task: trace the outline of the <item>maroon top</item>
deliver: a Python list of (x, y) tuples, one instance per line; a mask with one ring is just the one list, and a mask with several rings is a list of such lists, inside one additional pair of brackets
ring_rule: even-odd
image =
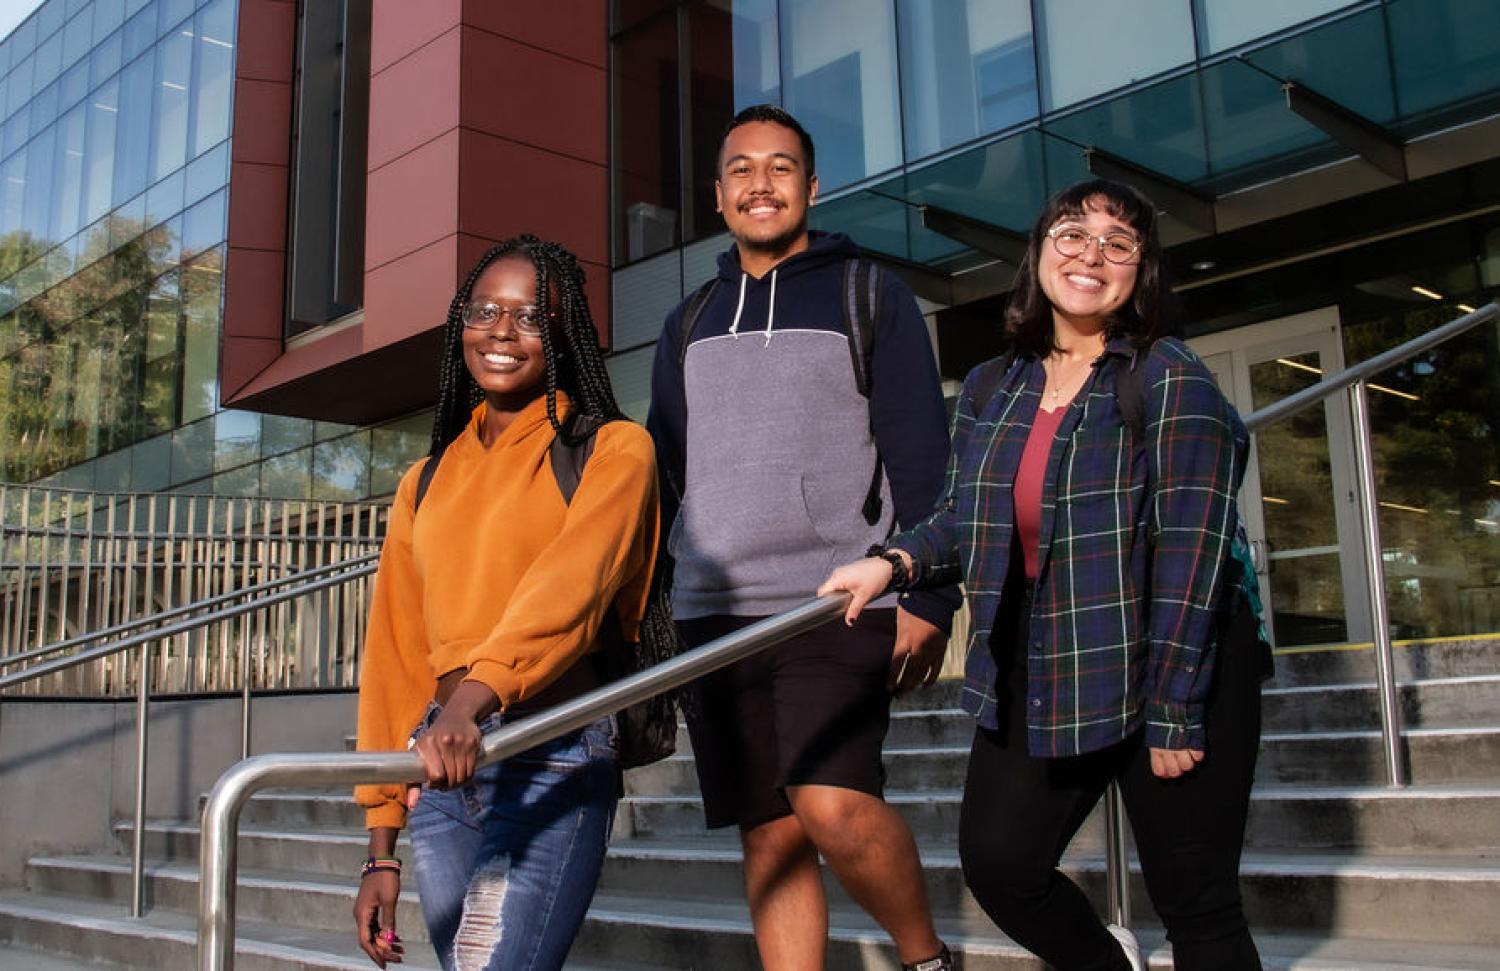
[(1039, 407), (1026, 441), (1014, 482), (1013, 495), (1016, 530), (1024, 555), (1026, 578), (1033, 580), (1038, 576), (1038, 549), (1043, 487), (1051, 445), (1067, 409), (1064, 405), (1051, 412)]

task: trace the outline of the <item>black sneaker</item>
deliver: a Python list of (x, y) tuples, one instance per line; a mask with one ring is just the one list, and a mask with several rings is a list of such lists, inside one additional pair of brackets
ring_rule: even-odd
[(927, 959), (909, 964), (902, 964), (902, 971), (953, 971), (954, 966), (951, 954), (947, 946), (943, 945), (941, 951), (936, 955)]

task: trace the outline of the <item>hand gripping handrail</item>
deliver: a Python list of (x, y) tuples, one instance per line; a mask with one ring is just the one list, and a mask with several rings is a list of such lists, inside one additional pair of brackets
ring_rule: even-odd
[[(236, 836), (240, 811), (251, 795), (264, 788), (291, 785), (365, 784), (422, 781), (425, 777), (419, 757), (411, 752), (348, 753), (264, 755), (243, 760), (225, 773), (210, 792), (202, 816), (198, 950), (200, 971), (229, 971), (233, 968), (235, 929)], [(782, 614), (761, 621), (633, 675), (485, 735), (478, 766), (492, 764), (628, 706), (677, 687), (841, 616), (850, 597), (845, 593), (815, 599)]]
[[(204, 807), (200, 855), (199, 971), (231, 971), (234, 957), (236, 838), (239, 814), (251, 794), (268, 787), (310, 784), (354, 784), (420, 781), (424, 776), (418, 756), (409, 752), (262, 755), (241, 761), (218, 780)], [(746, 628), (652, 668), (485, 736), (480, 764), (485, 766), (653, 695), (671, 689), (834, 618), (844, 610), (847, 594), (818, 599)], [(1395, 348), (1360, 363), (1246, 417), (1245, 425), (1253, 433), (1348, 388), (1351, 394), (1366, 520), (1366, 550), (1371, 566), (1371, 599), (1378, 602), (1376, 640), (1383, 734), (1392, 785), (1404, 785), (1389, 632), (1384, 620), (1383, 581), (1367, 411), (1362, 406), (1368, 377), (1500, 316), (1500, 304), (1492, 302)], [(1126, 927), (1130, 922), (1128, 861), (1123, 834), (1123, 812), (1116, 794), (1106, 800), (1108, 908), (1111, 921)]]

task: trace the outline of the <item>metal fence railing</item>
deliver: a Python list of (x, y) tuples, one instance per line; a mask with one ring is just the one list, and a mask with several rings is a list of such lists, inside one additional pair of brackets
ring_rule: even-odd
[[(295, 575), (378, 551), (386, 519), (386, 503), (346, 503), (168, 494), (111, 494), (0, 484), (0, 668), (74, 646), (80, 650), (105, 633), (131, 630)], [(285, 600), (274, 609), (191, 629), (151, 646), (151, 693), (178, 694), (238, 690), (247, 675), (254, 689), (352, 687), (357, 683), (358, 657), (368, 605), (369, 580), (332, 587), (320, 595)], [(105, 697), (133, 694), (140, 667), (134, 654), (113, 654), (27, 682), (15, 690), (27, 695)]]

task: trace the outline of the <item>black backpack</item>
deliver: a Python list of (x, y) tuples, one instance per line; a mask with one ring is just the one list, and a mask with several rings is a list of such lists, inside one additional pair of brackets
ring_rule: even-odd
[[(882, 281), (880, 267), (865, 258), (848, 258), (844, 264), (844, 299), (842, 303), (845, 329), (849, 336), (851, 365), (860, 394), (869, 400), (872, 384), (872, 365)], [(721, 280), (716, 276), (699, 287), (689, 299), (684, 309), (677, 358), (679, 370), (683, 369), (692, 335), (705, 308), (720, 286)], [(881, 487), (883, 464), (877, 448), (875, 468), (861, 511), (867, 523), (873, 525), (879, 521), (882, 512)]]
[[(668, 691), (616, 712), (620, 768), (627, 769), (650, 764), (674, 754), (678, 727), (675, 694)], [(570, 504), (594, 446), (596, 434), (605, 423), (597, 418), (573, 413), (566, 418), (549, 448), (550, 465), (564, 502)], [(618, 620), (612, 617), (600, 626), (600, 648), (590, 655), (602, 681), (609, 682), (646, 668), (641, 650), (624, 640)], [(419, 473), (414, 502), (414, 514), (419, 509), (445, 450), (446, 445), (428, 459)], [(658, 596), (656, 583), (651, 596)]]

